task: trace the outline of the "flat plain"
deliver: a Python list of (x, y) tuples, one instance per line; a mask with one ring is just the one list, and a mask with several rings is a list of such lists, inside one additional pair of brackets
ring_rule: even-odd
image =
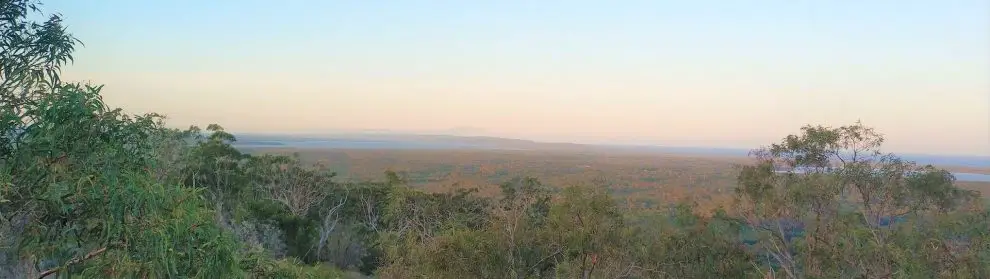
[[(286, 154), (297, 153), (304, 162), (322, 164), (338, 174), (341, 181), (384, 180), (383, 170), (394, 170), (412, 186), (430, 191), (447, 191), (457, 187), (478, 188), (481, 195), (493, 195), (499, 192), (498, 185), (515, 177), (534, 177), (555, 188), (581, 184), (605, 187), (626, 206), (651, 208), (688, 199), (698, 203), (700, 210), (709, 210), (730, 203), (739, 167), (753, 162), (750, 158), (739, 156), (672, 154), (624, 151), (549, 151), (531, 150), (521, 151), (458, 149), (438, 150), (386, 149), (269, 148), (254, 148), (248, 152)], [(957, 181), (961, 187), (980, 191), (985, 197), (990, 195), (990, 182)], [(990, 173), (990, 169), (973, 167), (939, 166), (955, 172)]]

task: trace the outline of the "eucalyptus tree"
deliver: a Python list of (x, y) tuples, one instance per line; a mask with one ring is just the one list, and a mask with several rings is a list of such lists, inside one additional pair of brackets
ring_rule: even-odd
[[(840, 127), (808, 126), (801, 128), (801, 134), (787, 136), (780, 142), (752, 152), (759, 163), (742, 168), (737, 189), (737, 208), (747, 222), (758, 234), (756, 249), (765, 257), (766, 271), (791, 278), (852, 277), (886, 278), (908, 272), (912, 247), (905, 246), (906, 231), (938, 230), (931, 221), (942, 215), (966, 208), (978, 195), (954, 186), (954, 177), (947, 171), (930, 166), (921, 166), (880, 150), (884, 137), (872, 128), (858, 123)], [(915, 270), (911, 276), (923, 276), (928, 274)]]
[(59, 77), (61, 67), (72, 60), (72, 52), (77, 40), (67, 33), (59, 15), (51, 15), (43, 22), (30, 21), (35, 14), (41, 14), (38, 2), (24, 0), (0, 1), (0, 148), (0, 215), (3, 221), (2, 273), (23, 276), (40, 276), (80, 274), (89, 277), (217, 277), (227, 274), (239, 275), (233, 239), (213, 224), (213, 214), (205, 207), (197, 191), (156, 175), (160, 160), (157, 138), (169, 132), (158, 114), (129, 115), (104, 103), (100, 94), (102, 87), (63, 82)]

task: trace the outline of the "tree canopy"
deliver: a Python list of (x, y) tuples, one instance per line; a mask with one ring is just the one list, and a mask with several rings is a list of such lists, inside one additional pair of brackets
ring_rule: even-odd
[(481, 196), (478, 188), (458, 187), (446, 192), (427, 192), (410, 186), (401, 174), (387, 170), (380, 181), (341, 182), (326, 166), (306, 164), (297, 156), (250, 154), (234, 147), (237, 137), (215, 124), (183, 130), (166, 128), (164, 117), (154, 114), (130, 115), (103, 102), (100, 86), (61, 81), (58, 72), (69, 61), (78, 42), (61, 24), (61, 15), (46, 15), (43, 23), (29, 20), (41, 13), (35, 0), (0, 0), (0, 278), (365, 278), (659, 278), (990, 278), (990, 219), (978, 194), (958, 188), (951, 173), (933, 166), (921, 166), (881, 151), (883, 136), (861, 122), (841, 127), (809, 126), (751, 154), (756, 162), (739, 170), (732, 206), (701, 213), (690, 201), (653, 209), (621, 208), (607, 187), (590, 180), (587, 185), (545, 185), (532, 176), (506, 179), (495, 197)]

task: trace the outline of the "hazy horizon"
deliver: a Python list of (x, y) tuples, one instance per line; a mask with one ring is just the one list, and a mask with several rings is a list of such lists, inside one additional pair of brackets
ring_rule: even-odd
[(641, 1), (605, 2), (582, 1), (389, 2), (297, 1), (282, 3), (255, 1), (57, 1), (45, 1), (45, 11), (63, 13), (70, 31), (86, 44), (75, 52), (75, 64), (65, 68), (63, 79), (103, 84), (106, 102), (134, 113), (156, 112), (168, 115), (172, 126), (219, 124), (234, 132), (300, 133), (340, 130), (446, 131), (466, 127), (459, 132), (542, 141), (749, 148), (773, 142), (807, 124), (844, 125), (860, 120), (887, 136), (886, 151), (913, 153), (990, 156), (990, 1), (770, 1), (742, 2), (701, 1), (681, 2)]
[[(346, 142), (353, 140), (357, 142), (368, 140), (374, 141), (378, 140), (391, 141), (396, 144), (414, 143), (418, 141), (402, 137), (407, 136), (445, 136), (471, 138), (494, 138), (498, 139), (531, 141), (535, 143), (556, 144), (576, 144), (603, 147), (632, 148), (658, 148), (669, 151), (676, 150), (690, 154), (706, 154), (711, 153), (725, 155), (729, 153), (746, 157), (750, 151), (779, 141), (772, 141), (752, 146), (741, 146), (681, 145), (672, 145), (655, 142), (616, 141), (578, 141), (508, 137), (489, 134), (483, 132), (469, 133), (456, 132), (457, 129), (439, 130), (391, 130), (357, 129), (355, 130), (330, 130), (306, 132), (233, 132), (238, 138), (239, 144), (256, 145), (259, 136), (266, 138), (260, 141), (269, 142), (287, 142), (300, 139), (313, 140), (328, 140), (332, 141), (339, 140), (345, 142), (344, 147), (313, 145), (322, 148), (339, 148), (348, 149)], [(954, 154), (915, 152), (897, 152), (899, 157), (920, 163), (931, 163), (926, 159), (937, 158), (956, 158), (983, 159), (990, 158), (990, 156), (977, 154)], [(979, 163), (979, 167), (990, 167), (990, 161)], [(376, 136), (399, 136), (399, 138), (380, 138)], [(965, 164), (947, 164), (953, 166), (957, 166)], [(918, 156), (923, 156), (924, 160), (920, 161)], [(272, 146), (266, 144), (257, 146)], [(293, 147), (290, 143), (287, 147)]]

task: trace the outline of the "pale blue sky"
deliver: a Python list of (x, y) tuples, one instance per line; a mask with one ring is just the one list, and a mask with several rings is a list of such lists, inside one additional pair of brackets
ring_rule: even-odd
[(379, 129), (435, 131), (459, 127), (478, 127), (490, 135), (549, 140), (702, 146), (753, 147), (774, 141), (808, 123), (842, 125), (859, 119), (887, 134), (889, 151), (983, 155), (990, 155), (990, 0), (905, 1), (467, 1), (101, 1), (46, 0), (46, 10), (62, 12), (70, 29), (87, 45), (76, 53), (76, 64), (66, 69), (66, 78), (104, 83), (107, 101), (133, 112), (162, 112), (176, 125), (219, 123), (236, 132), (308, 132), (345, 129)]

